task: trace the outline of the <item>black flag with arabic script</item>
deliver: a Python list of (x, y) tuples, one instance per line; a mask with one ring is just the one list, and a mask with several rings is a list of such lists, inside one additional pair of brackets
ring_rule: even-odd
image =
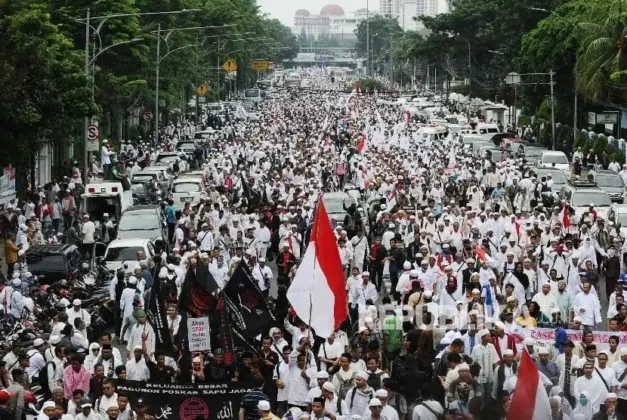
[(249, 207), (256, 207), (261, 203), (262, 199), (261, 193), (253, 189), (248, 182), (248, 180), (241, 174), (241, 180), (243, 192), (242, 193), (243, 197), (247, 199)]
[(225, 296), (230, 300), (231, 315), (235, 318), (237, 324), (247, 337), (254, 337), (268, 328), (271, 323), (275, 321), (274, 316), (270, 310), (269, 305), (258, 286), (256, 281), (252, 276), (250, 269), (244, 261), (241, 261), (232, 274), (224, 289)]
[(148, 308), (149, 310), (149, 318), (155, 332), (155, 342), (156, 348), (163, 350), (169, 357), (175, 357), (172, 339), (167, 322), (167, 315), (164, 309), (163, 304), (164, 300), (161, 295), (161, 279), (158, 274), (159, 270), (155, 270), (156, 275), (154, 279), (154, 283), (152, 289)]

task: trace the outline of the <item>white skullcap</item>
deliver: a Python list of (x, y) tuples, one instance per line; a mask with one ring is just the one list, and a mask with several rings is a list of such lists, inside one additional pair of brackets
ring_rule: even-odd
[(504, 356), (514, 356), (514, 351), (511, 349), (507, 349), (502, 352), (503, 357)]
[(329, 375), (327, 371), (319, 371), (316, 375), (316, 379), (329, 379)]
[(457, 366), (458, 371), (461, 370), (470, 370), (470, 366), (466, 363), (462, 363)]
[(269, 402), (265, 400), (260, 400), (262, 401), (259, 401), (257, 408), (262, 411), (268, 411), (272, 408), (271, 407)]
[(375, 392), (375, 397), (378, 398), (388, 398), (388, 392), (384, 389), (380, 389)]
[(361, 371), (356, 374), (356, 378), (360, 378), (364, 380), (367, 380), (369, 376), (367, 372), (363, 371)]
[(527, 346), (532, 346), (536, 344), (536, 343), (535, 339), (531, 338), (532, 337), (528, 337), (523, 340), (523, 344)]

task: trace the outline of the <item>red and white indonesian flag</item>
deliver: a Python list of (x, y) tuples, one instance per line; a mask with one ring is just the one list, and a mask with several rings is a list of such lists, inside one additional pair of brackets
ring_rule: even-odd
[(564, 229), (570, 228), (571, 224), (570, 217), (567, 203), (564, 203), (562, 211), (561, 211), (559, 216), (562, 223)]
[(388, 202), (387, 203), (387, 207), (388, 211), (390, 211), (395, 207), (397, 202), (396, 197), (396, 190), (394, 189), (389, 193), (387, 194), (387, 198)]
[(531, 358), (527, 351), (523, 349), (518, 375), (516, 387), (513, 394), (510, 407), (507, 416), (507, 420), (517, 420), (521, 419), (530, 420), (545, 420), (551, 418), (551, 411), (548, 396), (543, 384), (540, 373), (535, 363)]
[(357, 150), (360, 154), (364, 154), (367, 148), (367, 135), (363, 133), (360, 139), (357, 144)]
[(298, 316), (315, 331), (316, 335), (326, 338), (337, 329), (347, 317), (347, 308), (344, 275), (337, 245), (336, 238), (331, 226), (329, 216), (321, 199), (318, 204), (311, 234), (311, 238), (306, 252), (287, 293), (287, 298)]

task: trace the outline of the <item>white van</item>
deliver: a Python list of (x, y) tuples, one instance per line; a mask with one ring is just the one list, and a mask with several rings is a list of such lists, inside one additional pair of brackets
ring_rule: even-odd
[(476, 130), (478, 134), (499, 133), (499, 129), (497, 125), (492, 123), (478, 123), (476, 127)]
[(558, 151), (547, 151), (542, 152), (537, 165), (539, 167), (545, 167), (554, 168), (561, 171), (565, 174), (568, 179), (571, 175), (570, 164), (567, 157), (564, 152)]
[(289, 88), (300, 88), (301, 84), (301, 77), (298, 73), (294, 72), (289, 74), (285, 81), (285, 86)]
[(173, 200), (175, 209), (182, 209), (187, 202), (192, 206), (201, 202), (201, 196), (204, 191), (203, 179), (200, 177), (182, 177), (175, 180), (173, 183), (171, 191), (171, 199)]

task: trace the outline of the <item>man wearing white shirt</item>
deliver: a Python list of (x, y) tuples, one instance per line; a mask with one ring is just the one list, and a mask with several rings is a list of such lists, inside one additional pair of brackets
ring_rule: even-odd
[[(379, 400), (381, 404), (382, 408), (380, 410), (380, 418), (390, 420), (399, 420), (399, 416), (396, 410), (392, 407), (388, 405), (388, 392), (384, 389), (380, 389), (375, 392), (374, 398)], [(369, 419), (372, 415), (371, 409), (369, 403), (369, 407), (364, 411), (363, 418)]]
[(96, 232), (95, 224), (89, 220), (89, 215), (85, 214), (83, 217), (83, 223), (81, 231), (82, 235), (82, 239), (83, 257), (87, 257), (87, 254), (91, 255), (95, 241), (95, 230)]
[(625, 412), (627, 409), (627, 347), (624, 347), (619, 350), (619, 355), (620, 359), (613, 363), (612, 368), (614, 372), (617, 383), (618, 406), (619, 412)]
[(321, 371), (327, 371), (336, 360), (339, 365), (339, 359), (344, 352), (344, 348), (342, 344), (335, 340), (335, 333), (333, 333), (326, 339), (328, 340), (319, 347), (318, 357), (320, 361), (320, 365)]
[(94, 412), (98, 414), (104, 418), (108, 418), (107, 411), (110, 407), (119, 405), (117, 404), (118, 395), (115, 391), (115, 385), (113, 381), (107, 378), (103, 382), (103, 394), (99, 397), (98, 397), (94, 403)]
[(608, 391), (600, 377), (593, 374), (595, 370), (593, 362), (585, 362), (583, 368), (584, 375), (580, 377), (575, 381), (574, 388), (574, 396), (576, 397), (580, 396), (583, 391), (588, 391), (590, 398), (589, 404), (591, 405), (593, 414), (599, 411), (601, 405), (605, 399), (605, 397), (608, 393)]
[(271, 268), (265, 265), (265, 258), (259, 258), (258, 264), (254, 265), (252, 270), (253, 277), (257, 282), (260, 289), (263, 294), (267, 297), (269, 293), (270, 287), (271, 282), (273, 278), (273, 274)]
[(31, 383), (35, 378), (39, 378), (40, 371), (46, 367), (46, 362), (43, 355), (45, 348), (45, 343), (40, 337), (33, 342), (34, 349), (29, 351), (27, 355), (29, 358), (29, 366), (25, 369)]
[(378, 302), (378, 294), (375, 285), (369, 282), (370, 276), (368, 272), (362, 272), (362, 283), (355, 286), (353, 288), (349, 293), (349, 303), (353, 309), (360, 309), (365, 310), (369, 301), (372, 306)]
[(580, 317), (584, 326), (594, 327), (602, 321), (600, 310), (600, 305), (598, 297), (591, 293), (591, 287), (589, 283), (584, 283), (582, 287), (582, 291), (578, 293), (573, 301), (573, 308), (576, 316)]
[(260, 262), (263, 257), (265, 260), (267, 250), (270, 246), (271, 236), (271, 232), (269, 228), (265, 224), (263, 221), (260, 221), (260, 228), (256, 231), (257, 241), (256, 243), (258, 255)]
[(209, 225), (207, 223), (203, 223), (202, 228), (202, 232), (199, 232), (197, 236), (197, 240), (199, 243), (199, 248), (201, 252), (210, 253), (215, 249), (214, 237)]
[(135, 345), (133, 348), (133, 357), (129, 358), (126, 364), (127, 378), (128, 380), (141, 381), (148, 381), (150, 378), (150, 372), (146, 363), (147, 360), (150, 360), (149, 356), (143, 351), (146, 347), (146, 343), (144, 341), (142, 345)]
[(542, 290), (535, 295), (532, 300), (538, 304), (541, 310), (541, 312), (547, 315), (551, 314), (553, 309), (559, 309), (557, 301), (555, 296), (552, 292), (550, 294), (551, 286), (548, 282), (542, 285)]
[[(82, 301), (78, 299), (74, 299), (72, 308), (67, 308), (66, 312), (68, 319), (67, 323), (73, 326), (74, 324), (74, 319), (78, 318), (82, 319), (85, 324), (85, 328), (88, 328), (91, 324), (91, 315), (85, 310), (81, 308)], [(82, 332), (85, 333), (86, 338), (86, 330)]]
[(110, 157), (116, 153), (110, 151), (108, 140), (103, 140), (103, 145), (101, 149), (101, 164), (103, 168), (103, 179), (107, 179), (108, 172), (111, 164), (111, 160)]

